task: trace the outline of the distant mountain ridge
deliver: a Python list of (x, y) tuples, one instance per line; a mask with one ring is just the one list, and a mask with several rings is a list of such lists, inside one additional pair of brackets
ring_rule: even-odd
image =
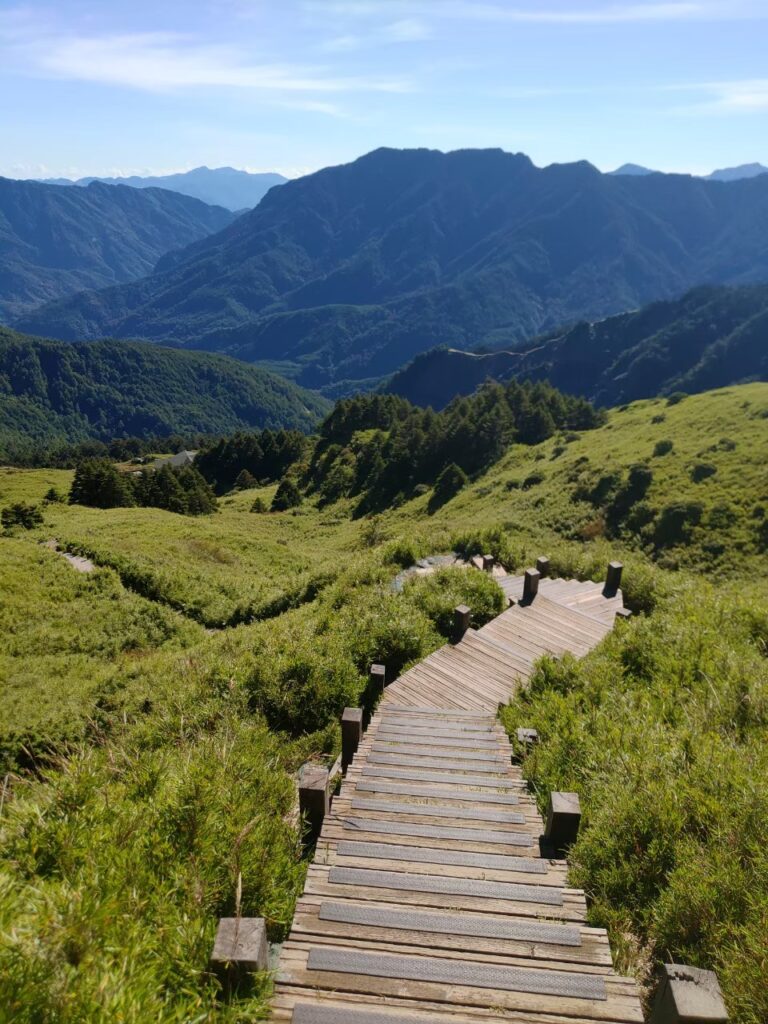
[(139, 281), (51, 303), (16, 322), (26, 332), (71, 339), (109, 336), (152, 340), (231, 354), (250, 362), (276, 361), (303, 386), (320, 388), (384, 377), (438, 343), (458, 348), (511, 348), (564, 323), (607, 316), (661, 298), (672, 298), (703, 282), (741, 284), (768, 278), (768, 176), (728, 184), (679, 175), (609, 176), (584, 163), (536, 168), (526, 156), (494, 150), (443, 152), (382, 149), (348, 164), (323, 170), (271, 190), (258, 207), (221, 231), (160, 262), (156, 273)]
[(229, 167), (211, 168), (203, 166), (170, 175), (115, 177), (84, 177), (76, 180), (63, 178), (47, 179), (44, 183), (66, 186), (87, 186), (94, 182), (112, 185), (124, 185), (136, 188), (162, 188), (198, 199), (210, 205), (218, 205), (230, 210), (239, 212), (256, 206), (271, 187), (285, 183), (288, 179), (277, 173), (253, 173)]
[(105, 441), (124, 436), (165, 436), (170, 434), (229, 433), (243, 429), (292, 427), (309, 432), (330, 408), (330, 403), (268, 372), (225, 357), (167, 349), (152, 344), (109, 341), (75, 344), (28, 337), (0, 327), (0, 458), (14, 458), (33, 447), (95, 439)]
[[(757, 176), (768, 172), (768, 168), (759, 163), (749, 163), (736, 166), (714, 170), (710, 174), (701, 176), (705, 180), (713, 180), (727, 182), (736, 181)], [(632, 163), (625, 163), (616, 169), (606, 173), (613, 175), (641, 176), (665, 173)]]
[(232, 212), (168, 190), (112, 187), (96, 183), (84, 188), (71, 188), (0, 178), (0, 322), (44, 302), (84, 290), (127, 282), (152, 272), (158, 259), (172, 249), (186, 246), (229, 225), (234, 218)]
[(708, 287), (696, 288), (678, 300), (654, 303), (640, 310), (611, 317), (595, 323), (582, 322), (556, 334), (535, 340), (526, 351), (481, 354), (440, 349), (423, 354), (398, 373), (381, 389), (419, 404), (441, 409), (455, 396), (472, 393), (487, 378), (505, 381), (513, 377), (546, 379), (564, 392), (582, 395), (600, 405), (613, 405), (681, 390), (691, 393), (754, 380), (768, 380), (768, 284), (746, 288)]

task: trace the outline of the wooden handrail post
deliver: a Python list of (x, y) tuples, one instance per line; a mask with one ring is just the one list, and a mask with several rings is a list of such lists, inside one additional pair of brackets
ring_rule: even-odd
[(569, 792), (551, 792), (549, 802), (544, 836), (547, 844), (559, 853), (565, 852), (570, 845), (576, 840), (579, 830), (581, 814), (579, 798), (577, 793)]
[(256, 971), (266, 971), (268, 967), (268, 948), (265, 923), (264, 918), (243, 918), (237, 917), (220, 919), (210, 960), (210, 965), (213, 972), (217, 974), (225, 988), (231, 988), (244, 978), (248, 973)]
[(324, 819), (329, 810), (329, 772), (327, 768), (312, 762), (307, 762), (301, 768), (299, 774), (299, 809), (306, 825), (305, 841), (308, 846), (314, 844), (319, 836)]
[(544, 556), (539, 556), (536, 561), (536, 569), (539, 573), (541, 578), (546, 578), (549, 574), (550, 561), (548, 557)]
[(663, 964), (660, 970), (661, 978), (649, 1019), (649, 1024), (727, 1024), (729, 1018), (716, 975), (711, 971), (679, 964)]
[(471, 609), (467, 606), (462, 604), (457, 606), (454, 610), (454, 619), (453, 638), (455, 643), (459, 642), (470, 627), (471, 617)]
[(522, 603), (527, 604), (532, 602), (538, 592), (540, 574), (538, 569), (525, 569)]
[(616, 594), (620, 588), (623, 568), (623, 563), (616, 561), (612, 561), (608, 563), (604, 590), (606, 594)]
[(346, 707), (343, 712), (341, 721), (342, 747), (341, 762), (342, 772), (346, 772), (353, 759), (363, 735), (363, 708)]
[(486, 554), (482, 556), (483, 570), (486, 572), (492, 572), (495, 562), (494, 556), (490, 554)]
[(370, 668), (369, 679), (371, 686), (371, 690), (374, 694), (382, 692), (386, 685), (386, 666), (381, 664), (372, 664)]

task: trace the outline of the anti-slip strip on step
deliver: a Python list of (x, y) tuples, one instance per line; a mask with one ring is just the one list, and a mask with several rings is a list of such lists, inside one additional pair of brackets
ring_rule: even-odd
[(340, 840), (337, 845), (337, 853), (339, 857), (348, 857), (403, 861), (407, 862), (472, 867), (539, 874), (545, 874), (548, 866), (544, 860), (496, 854), (478, 853), (421, 847), (401, 846), (385, 843), (366, 842), (349, 840)]
[(426, 817), (439, 817), (452, 819), (481, 820), (500, 823), (519, 824), (525, 823), (525, 816), (517, 812), (488, 810), (484, 808), (466, 807), (447, 807), (430, 804), (368, 799), (363, 797), (355, 797), (352, 802), (352, 810), (388, 812), (399, 814), (422, 815)]
[[(371, 778), (400, 779), (408, 781), (448, 783), (458, 786), (480, 787), (489, 790), (502, 790), (506, 792), (515, 792), (522, 789), (521, 783), (506, 777), (481, 776), (456, 772), (447, 772), (444, 765), (437, 771), (420, 771), (416, 769), (399, 769), (392, 767), (380, 766), (365, 764), (361, 771), (362, 776)], [(468, 793), (469, 798), (474, 797), (475, 793)]]
[(449, 759), (454, 762), (468, 761), (495, 762), (506, 766), (507, 761), (501, 754), (494, 749), (484, 752), (476, 751), (472, 747), (455, 749), (435, 746), (430, 744), (426, 745), (422, 742), (412, 744), (407, 742), (380, 740), (374, 739), (373, 751), (390, 754), (402, 752), (403, 756), (414, 757), (424, 756), (440, 759)]
[(554, 906), (563, 906), (562, 890), (554, 887), (460, 878), (352, 868), (334, 867), (329, 871), (329, 880), (332, 884), (366, 886), (378, 888), (445, 895), (466, 896), (520, 902), (544, 904)]
[(328, 901), (321, 904), (319, 914), (321, 920), (355, 925), (462, 936), (576, 947), (581, 946), (581, 934), (579, 929), (571, 926), (546, 924), (480, 915), (450, 914), (416, 910), (399, 910)]
[(606, 984), (601, 977), (562, 971), (549, 971), (418, 956), (383, 955), (338, 949), (314, 948), (309, 951), (307, 966), (309, 970), (461, 986), (594, 1000), (607, 1000)]
[(446, 1024), (446, 1017), (415, 1017), (410, 1013), (404, 1016), (396, 1011), (391, 1013), (357, 1008), (342, 1008), (303, 1003), (296, 1003), (291, 1020), (292, 1024)]
[(344, 817), (341, 821), (345, 830), (351, 830), (375, 833), (482, 843), (492, 843), (498, 845), (523, 846), (528, 847), (534, 845), (534, 837), (521, 833), (480, 830), (469, 828), (445, 828), (440, 826), (420, 825), (414, 823), (385, 821), (353, 817)]
[(452, 787), (436, 786), (432, 787), (426, 786), (400, 784), (392, 782), (361, 780), (356, 783), (356, 792), (368, 792), (381, 793), (405, 797), (419, 797), (430, 798), (443, 801), (461, 801), (486, 804), (515, 805), (519, 803), (519, 797), (513, 794), (504, 794), (469, 792), (463, 792)]

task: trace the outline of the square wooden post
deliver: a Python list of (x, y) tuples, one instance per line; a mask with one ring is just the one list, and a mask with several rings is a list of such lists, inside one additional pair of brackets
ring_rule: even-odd
[(246, 974), (256, 971), (266, 971), (268, 967), (268, 948), (264, 918), (221, 918), (219, 924), (210, 961), (211, 969), (217, 974), (225, 986), (230, 987), (243, 979)]
[(650, 1024), (726, 1024), (729, 1018), (716, 975), (712, 971), (676, 964), (664, 964), (661, 968), (661, 979), (649, 1020)]
[(558, 852), (563, 852), (576, 840), (579, 830), (581, 813), (578, 794), (570, 792), (551, 792), (550, 797), (544, 836), (548, 845)]
[(486, 554), (482, 556), (482, 564), (484, 572), (492, 572), (495, 563), (494, 557), (490, 554)]
[(620, 588), (623, 568), (623, 564), (617, 561), (613, 561), (608, 564), (604, 589), (606, 594), (616, 594)]
[(371, 692), (375, 694), (383, 691), (386, 685), (386, 669), (385, 665), (379, 664), (372, 664), (370, 668), (370, 673), (369, 677), (371, 686)]
[(541, 578), (546, 578), (549, 574), (549, 568), (550, 562), (548, 557), (542, 556), (538, 556), (536, 563), (536, 569), (539, 573)]
[(522, 601), (523, 604), (528, 604), (532, 602), (538, 592), (540, 574), (538, 570), (529, 568), (525, 570), (524, 577), (524, 583)]
[(329, 773), (327, 768), (314, 763), (308, 762), (301, 767), (299, 774), (299, 807), (300, 813), (305, 822), (306, 832), (306, 841), (309, 846), (316, 841), (320, 833), (324, 819), (329, 810)]
[(459, 605), (454, 609), (453, 630), (453, 638), (455, 643), (459, 642), (470, 627), (471, 617), (471, 609), (465, 605)]
[(363, 708), (346, 707), (343, 712), (341, 722), (342, 744), (341, 764), (342, 772), (346, 772), (357, 750), (363, 734)]

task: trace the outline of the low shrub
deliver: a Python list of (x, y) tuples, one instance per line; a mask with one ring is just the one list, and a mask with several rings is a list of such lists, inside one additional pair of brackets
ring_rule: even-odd
[(404, 593), (407, 600), (427, 615), (441, 635), (446, 638), (451, 638), (453, 627), (453, 611), (458, 604), (465, 604), (471, 609), (473, 626), (478, 627), (483, 625), (501, 612), (507, 604), (504, 594), (498, 584), (490, 575), (470, 569), (448, 567), (439, 570), (428, 576), (414, 577), (406, 583)]

